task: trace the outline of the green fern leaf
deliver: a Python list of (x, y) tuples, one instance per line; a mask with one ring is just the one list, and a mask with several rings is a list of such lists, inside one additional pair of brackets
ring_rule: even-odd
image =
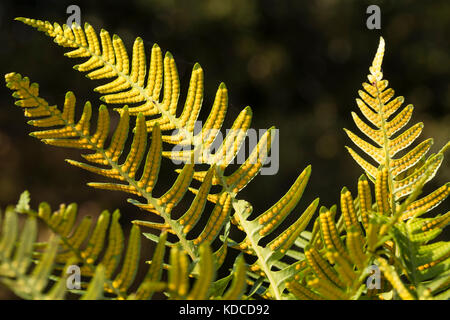
[[(62, 270), (61, 275), (58, 280), (54, 281), (52, 277), (57, 264), (56, 260), (58, 253), (58, 245), (60, 241), (59, 237), (52, 237), (38, 260), (34, 264), (33, 257), (33, 248), (36, 244), (38, 231), (37, 220), (35, 217), (31, 216), (26, 219), (22, 228), (19, 227), (19, 218), (16, 212), (10, 207), (6, 210), (5, 217), (3, 224), (3, 229), (0, 233), (0, 281), (9, 288), (17, 295), (23, 298), (40, 300), (47, 299), (51, 300), (60, 299), (64, 299), (68, 291), (66, 284), (66, 269), (72, 261), (71, 259)], [(103, 297), (103, 287), (104, 283), (102, 279), (104, 273), (103, 269), (100, 267), (95, 270), (96, 274), (89, 284), (89, 290), (81, 297), (84, 299), (99, 299)], [(25, 197), (30, 197), (24, 195), (19, 203), (23, 206)], [(97, 287), (101, 288), (100, 292)]]

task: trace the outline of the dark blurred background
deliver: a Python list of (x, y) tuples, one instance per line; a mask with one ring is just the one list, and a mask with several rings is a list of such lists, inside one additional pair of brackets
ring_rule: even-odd
[[(182, 84), (181, 98), (183, 103), (191, 70), (195, 62), (199, 62), (205, 71), (205, 100), (201, 116), (204, 121), (220, 81), (227, 83), (230, 95), (230, 107), (227, 117), (229, 124), (243, 107), (250, 104), (254, 113), (253, 127), (259, 129), (275, 125), (280, 131), (280, 168), (278, 174), (271, 176), (259, 176), (239, 195), (253, 204), (257, 213), (265, 210), (285, 193), (300, 172), (310, 163), (314, 170), (302, 202), (296, 210), (300, 213), (312, 199), (320, 194), (322, 204), (328, 206), (338, 202), (340, 190), (345, 185), (356, 194), (356, 182), (362, 171), (343, 148), (351, 143), (343, 131), (344, 127), (357, 131), (349, 112), (357, 110), (355, 99), (376, 51), (380, 34), (386, 39), (386, 53), (383, 68), (385, 77), (394, 89), (416, 108), (411, 124), (423, 120), (425, 128), (418, 142), (432, 136), (436, 140), (432, 151), (438, 151), (450, 137), (450, 98), (448, 46), (450, 37), (450, 2), (446, 0), (424, 1), (401, 0), (393, 1), (354, 1), (322, 0), (300, 1), (212, 0), (204, 1), (182, 0), (68, 1), (32, 1), (2, 0), (0, 4), (0, 68), (3, 73), (15, 71), (28, 76), (40, 85), (42, 95), (51, 103), (61, 105), (66, 91), (73, 90), (80, 101), (90, 100), (97, 106), (100, 101), (92, 89), (97, 85), (72, 68), (78, 61), (62, 57), (66, 50), (53, 44), (51, 39), (12, 19), (21, 16), (66, 23), (66, 7), (72, 4), (80, 6), (82, 23), (88, 21), (98, 32), (102, 27), (121, 36), (130, 52), (135, 36), (143, 37), (148, 52), (155, 41), (164, 50), (170, 50), (176, 58)], [(95, 190), (85, 186), (85, 182), (97, 180), (96, 176), (70, 166), (63, 161), (67, 158), (80, 159), (78, 151), (49, 147), (28, 136), (31, 128), (27, 126), (21, 110), (15, 106), (8, 90), (0, 86), (0, 206), (15, 203), (23, 190), (30, 190), (33, 205), (45, 200), (55, 207), (60, 203), (78, 202), (82, 213), (98, 214), (103, 209), (121, 209), (124, 222), (134, 219), (146, 219), (147, 215), (127, 203), (125, 194)], [(381, 30), (368, 30), (366, 26), (366, 7), (376, 3), (382, 10)], [(426, 188), (430, 192), (450, 180), (450, 167), (444, 162), (438, 175)], [(159, 182), (164, 190), (173, 180), (169, 174), (166, 182), (161, 174)], [(448, 201), (438, 209), (442, 213), (448, 212)], [(170, 173), (174, 167), (166, 161), (165, 172)]]

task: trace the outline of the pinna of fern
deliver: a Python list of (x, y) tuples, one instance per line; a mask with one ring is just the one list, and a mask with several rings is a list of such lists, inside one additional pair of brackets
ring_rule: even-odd
[[(198, 263), (201, 274), (191, 272), (191, 264), (186, 254), (177, 247), (170, 250), (170, 261), (165, 265), (164, 260), (167, 232), (161, 233), (146, 275), (139, 282), (135, 291), (130, 293), (130, 286), (137, 281), (135, 277), (139, 267), (141, 234), (138, 226), (134, 225), (131, 230), (126, 251), (124, 257), (124, 232), (118, 221), (120, 214), (117, 209), (112, 215), (104, 210), (93, 225), (91, 217), (86, 216), (75, 226), (77, 215), (76, 204), (62, 205), (54, 213), (46, 202), (41, 203), (37, 212), (30, 208), (30, 198), (28, 192), (24, 192), (15, 208), (8, 207), (4, 216), (3, 229), (0, 235), (0, 280), (18, 295), (27, 299), (64, 299), (69, 292), (83, 299), (150, 299), (155, 292), (163, 292), (171, 299), (202, 299), (217, 298), (217, 289), (226, 297), (233, 299), (241, 298), (245, 289), (245, 266), (242, 256), (236, 260), (235, 272), (224, 280), (218, 281), (220, 285), (215, 284), (216, 269), (214, 265), (214, 258), (208, 245), (200, 246), (200, 258)], [(69, 289), (66, 283), (68, 274), (65, 270), (75, 265), (79, 266), (83, 281), (78, 289)], [(50, 240), (37, 243), (38, 230), (37, 220), (42, 221), (51, 233)], [(17, 213), (28, 215), (22, 228), (19, 227), (19, 217)], [(168, 282), (161, 279), (164, 268), (168, 269)], [(198, 279), (190, 289), (189, 279), (195, 275)], [(232, 281), (228, 291), (224, 289)]]
[[(180, 117), (176, 117), (180, 86), (175, 62), (170, 52), (162, 59), (161, 49), (157, 45), (153, 46), (149, 65), (147, 69), (143, 41), (138, 37), (134, 43), (131, 64), (121, 38), (115, 35), (111, 38), (105, 30), (101, 31), (99, 40), (92, 26), (86, 24), (84, 30), (75, 24), (71, 27), (27, 18), (17, 19), (36, 28), (54, 39), (57, 44), (75, 49), (65, 55), (74, 58), (89, 58), (86, 62), (77, 66), (76, 70), (89, 72), (87, 77), (92, 79), (115, 78), (110, 82), (95, 89), (102, 94), (101, 100), (108, 104), (141, 104), (136, 106), (115, 108), (120, 114), (121, 120), (113, 136), (113, 142), (107, 150), (103, 145), (107, 134), (108, 120), (106, 108), (100, 106), (97, 133), (89, 135), (87, 124), (91, 114), (90, 104), (86, 105), (79, 123), (67, 122), (64, 117), (73, 114), (74, 96), (70, 92), (66, 98), (67, 111), (60, 112), (44, 103), (41, 107), (49, 109), (48, 119), (38, 123), (44, 126), (62, 125), (58, 132), (49, 130), (33, 134), (48, 144), (94, 150), (93, 154), (83, 155), (86, 160), (93, 162), (95, 166), (69, 160), (72, 164), (105, 176), (122, 180), (126, 184), (89, 183), (94, 187), (133, 193), (146, 199), (146, 204), (133, 199), (129, 201), (145, 210), (161, 215), (165, 223), (152, 223), (144, 221), (135, 221), (135, 223), (155, 229), (166, 229), (177, 236), (181, 244), (194, 260), (197, 256), (197, 246), (204, 242), (212, 242), (231, 218), (253, 239), (247, 239), (261, 262), (265, 274), (270, 273), (270, 266), (263, 257), (262, 248), (257, 245), (263, 235), (271, 233), (295, 207), (310, 175), (310, 167), (304, 171), (288, 193), (256, 224), (246, 224), (244, 228), (239, 221), (244, 221), (243, 211), (233, 214), (232, 210), (237, 208), (238, 201), (235, 196), (259, 173), (269, 152), (274, 132), (273, 128), (269, 129), (243, 164), (232, 174), (225, 176), (224, 171), (236, 155), (244, 140), (251, 121), (252, 111), (247, 107), (237, 117), (230, 132), (213, 155), (199, 151), (210, 149), (223, 122), (227, 107), (227, 90), (224, 84), (220, 85), (211, 111), (200, 133), (193, 135), (193, 125), (197, 118), (203, 97), (203, 71), (199, 64), (194, 65), (184, 108)], [(161, 156), (186, 162), (173, 186), (162, 197), (154, 198), (151, 194), (157, 178)], [(133, 143), (125, 164), (118, 164), (117, 160), (123, 150), (130, 116), (137, 115)], [(177, 220), (171, 219), (171, 211), (183, 197), (188, 188), (197, 195), (188, 211)], [(214, 202), (215, 206), (202, 232), (194, 239), (188, 241), (188, 235), (203, 214), (206, 201)], [(275, 240), (273, 245), (285, 252), (293, 244), (298, 232), (291, 233), (296, 228), (289, 228)], [(193, 145), (192, 150), (179, 152), (162, 150), (162, 142)], [(299, 217), (297, 225), (301, 224), (305, 227), (318, 203), (316, 199), (306, 211), (305, 218)], [(8, 85), (17, 92), (22, 78), (11, 73), (7, 78)], [(209, 170), (196, 172), (193, 162), (210, 164)], [(227, 240), (215, 254), (218, 261), (226, 254)], [(143, 173), (139, 180), (134, 176), (144, 158), (146, 158)], [(30, 91), (22, 97), (16, 92), (16, 97), (26, 101), (38, 93)], [(145, 157), (147, 130), (152, 135), (150, 147)], [(189, 188), (192, 178), (202, 183), (199, 189)], [(219, 185), (223, 188), (217, 193), (210, 193), (211, 185)], [(179, 134), (163, 136), (163, 132), (176, 129)], [(20, 102), (26, 108), (38, 107), (39, 103), (34, 102), (30, 105)], [(280, 289), (275, 289), (274, 297), (281, 298)], [(261, 235), (257, 236), (254, 230), (245, 228), (258, 228)], [(106, 165), (111, 168), (99, 168), (97, 164)], [(161, 102), (160, 97), (162, 83), (164, 88)], [(275, 280), (271, 279), (271, 287), (275, 287)], [(155, 119), (145, 120), (152, 116), (160, 116)], [(285, 254), (278, 254), (277, 260)], [(54, 122), (55, 117), (61, 120)]]

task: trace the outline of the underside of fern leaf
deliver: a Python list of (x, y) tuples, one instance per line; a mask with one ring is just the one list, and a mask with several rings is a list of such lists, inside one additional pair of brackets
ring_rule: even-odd
[[(394, 89), (388, 87), (388, 81), (383, 79), (381, 68), (385, 50), (385, 42), (381, 37), (378, 49), (372, 64), (368, 77), (369, 83), (363, 83), (364, 90), (359, 91), (360, 98), (355, 99), (360, 110), (369, 123), (361, 119), (356, 113), (351, 113), (357, 126), (372, 142), (367, 142), (349, 130), (345, 130), (350, 139), (363, 151), (375, 161), (376, 165), (371, 164), (351, 148), (347, 147), (348, 151), (357, 163), (361, 166), (372, 181), (376, 179), (377, 170), (380, 166), (386, 168), (389, 191), (392, 195), (387, 209), (392, 215), (395, 211), (395, 204), (401, 199), (411, 194), (420, 183), (422, 178), (426, 175), (428, 176), (426, 182), (433, 178), (443, 161), (443, 153), (447, 146), (437, 154), (426, 155), (433, 143), (433, 139), (429, 139), (419, 144), (402, 156), (396, 157), (397, 153), (410, 146), (420, 135), (424, 126), (421, 122), (414, 125), (406, 130), (401, 131), (411, 119), (414, 107), (410, 104), (403, 108), (404, 96), (395, 97)], [(446, 188), (437, 191), (434, 198), (436, 205), (446, 197), (450, 191), (447, 184)]]
[[(130, 288), (133, 284), (139, 267), (141, 252), (141, 233), (138, 226), (132, 226), (126, 248), (124, 244), (125, 240), (124, 231), (119, 223), (120, 214), (118, 210), (111, 213), (106, 210), (101, 213), (95, 221), (89, 216), (85, 216), (76, 226), (77, 216), (77, 205), (73, 203), (69, 205), (62, 204), (57, 211), (53, 211), (47, 203), (42, 202), (37, 211), (32, 210), (27, 204), (24, 208), (22, 199), (28, 194), (24, 192), (15, 211), (41, 220), (51, 232), (59, 238), (59, 249), (53, 258), (56, 266), (66, 263), (80, 267), (80, 273), (85, 279), (93, 276), (99, 266), (103, 266), (102, 280), (100, 284), (101, 294), (108, 298), (127, 299), (130, 294)], [(141, 299), (149, 299), (153, 293), (147, 287), (161, 288), (160, 281), (163, 251), (157, 248), (154, 255), (153, 268), (150, 268), (147, 276), (133, 295)], [(160, 246), (164, 250), (165, 236), (161, 235)], [(83, 284), (76, 293), (82, 293), (87, 287)], [(48, 242), (40, 242), (38, 247), (47, 247)], [(32, 256), (39, 257), (40, 253), (35, 251)]]
[[(444, 228), (448, 223), (448, 213), (432, 218), (422, 218), (420, 217), (436, 207), (447, 198), (450, 192), (450, 184), (447, 183), (433, 192), (418, 199), (424, 185), (435, 176), (444, 159), (444, 153), (450, 144), (448, 143), (436, 154), (426, 156), (434, 140), (429, 139), (419, 144), (399, 157), (395, 157), (397, 153), (410, 146), (422, 132), (423, 124), (418, 123), (401, 132), (412, 117), (413, 105), (408, 105), (402, 109), (403, 97), (394, 98), (394, 91), (388, 87), (388, 81), (383, 79), (381, 68), (385, 46), (384, 40), (382, 37), (368, 76), (369, 83), (363, 83), (364, 90), (359, 91), (360, 99), (356, 100), (360, 110), (369, 123), (364, 122), (356, 113), (351, 113), (358, 128), (374, 142), (369, 143), (348, 130), (344, 130), (353, 142), (377, 163), (374, 165), (365, 160), (351, 148), (347, 148), (353, 158), (364, 170), (375, 186), (375, 202), (373, 206), (366, 196), (360, 194), (358, 203), (360, 220), (366, 225), (370, 216), (387, 219), (385, 225), (375, 227), (379, 232), (378, 241), (384, 236), (391, 236), (392, 252), (398, 253), (390, 256), (398, 264), (397, 268), (393, 268), (383, 257), (373, 257), (385, 276), (401, 298), (406, 299), (430, 297), (448, 287), (448, 261), (449, 250), (447, 241), (436, 242), (427, 246), (427, 242), (433, 240)], [(406, 276), (409, 283), (408, 289), (400, 279), (401, 275)], [(435, 285), (431, 291), (427, 291), (431, 281), (440, 285)], [(367, 188), (365, 181), (358, 190)], [(399, 265), (404, 269), (397, 275)], [(442, 298), (446, 293), (440, 293)]]
[[(312, 239), (305, 248), (305, 260), (298, 264), (299, 271), (286, 285), (292, 295), (300, 299), (391, 299), (397, 297), (404, 299), (447, 299), (449, 292), (449, 241), (443, 241), (427, 244), (440, 234), (449, 221), (449, 213), (430, 218), (419, 218), (443, 202), (450, 192), (448, 183), (427, 196), (418, 199), (424, 186), (436, 173), (443, 160), (443, 154), (448, 144), (437, 154), (424, 157), (433, 142), (430, 138), (401, 157), (394, 158), (395, 154), (410, 145), (418, 137), (423, 127), (421, 123), (395, 136), (409, 120), (412, 114), (412, 105), (400, 110), (403, 97), (393, 99), (394, 91), (388, 88), (387, 80), (382, 80), (381, 65), (384, 52), (384, 41), (382, 38), (368, 77), (370, 82), (362, 84), (366, 91), (359, 91), (361, 99), (357, 99), (357, 103), (364, 116), (369, 120), (370, 125), (360, 119), (356, 113), (351, 113), (358, 127), (375, 145), (363, 140), (349, 130), (345, 130), (353, 142), (376, 162), (376, 166), (365, 160), (352, 149), (348, 148), (351, 155), (366, 172), (358, 181), (358, 195), (355, 199), (348, 188), (342, 188), (340, 206), (341, 215), (337, 216), (337, 207), (321, 208), (319, 217), (320, 237)], [(370, 271), (379, 270), (379, 288), (369, 288), (366, 284)], [(374, 183), (375, 191), (371, 191), (369, 180)]]
[[(252, 286), (247, 297), (316, 299), (405, 298), (448, 297), (448, 241), (429, 244), (449, 222), (448, 213), (432, 218), (420, 217), (443, 202), (450, 192), (449, 183), (419, 199), (423, 186), (434, 177), (443, 161), (443, 155), (449, 144), (436, 154), (426, 156), (434, 140), (427, 139), (399, 157), (399, 152), (409, 147), (423, 131), (422, 122), (403, 130), (412, 117), (413, 105), (402, 108), (404, 97), (396, 98), (381, 70), (385, 44), (382, 37), (368, 77), (369, 83), (364, 83), (357, 104), (365, 119), (352, 112), (356, 125), (372, 142), (366, 141), (345, 128), (351, 140), (373, 160), (365, 159), (348, 146), (348, 151), (365, 172), (358, 182), (358, 197), (354, 198), (347, 188), (342, 189), (339, 218), (337, 207), (322, 207), (311, 232), (305, 230), (318, 207), (319, 199), (314, 200), (287, 228), (281, 226), (300, 201), (311, 173), (310, 165), (301, 173), (286, 194), (268, 210), (250, 219), (253, 209), (249, 202), (237, 198), (237, 194), (260, 172), (272, 146), (275, 131), (273, 127), (264, 134), (246, 160), (232, 173), (225, 176), (225, 171), (243, 145), (251, 124), (252, 112), (249, 107), (242, 109), (222, 142), (218, 133), (222, 128), (228, 105), (228, 93), (225, 84), (220, 84), (208, 116), (201, 129), (194, 131), (203, 100), (203, 70), (199, 64), (194, 64), (183, 108), (178, 107), (182, 91), (174, 58), (168, 51), (163, 58), (162, 50), (155, 44), (147, 61), (143, 40), (136, 38), (130, 59), (121, 38), (102, 29), (98, 36), (92, 26), (65, 25), (27, 18), (16, 19), (43, 32), (61, 46), (71, 48), (66, 57), (85, 59), (74, 68), (93, 80), (108, 79), (95, 89), (104, 103), (99, 108), (95, 131), (91, 133), (93, 109), (89, 102), (85, 103), (81, 116), (75, 120), (76, 99), (72, 92), (67, 92), (62, 110), (39, 97), (39, 86), (17, 73), (6, 74), (6, 82), (31, 125), (40, 129), (30, 134), (49, 145), (82, 149), (85, 162), (66, 160), (73, 165), (115, 181), (88, 183), (91, 187), (129, 193), (135, 197), (128, 202), (142, 209), (160, 216), (163, 222), (134, 221), (122, 269), (113, 275), (123, 248), (123, 235), (114, 212), (109, 233), (111, 250), (101, 275), (104, 286), (102, 291), (120, 298), (149, 298), (159, 287), (170, 299), (244, 298), (245, 283)], [(103, 248), (110, 213), (101, 214), (93, 232), (95, 244), (84, 248), (81, 244), (87, 239), (91, 221), (83, 220), (69, 237), (74, 223), (72, 209), (64, 207), (52, 216), (44, 204), (36, 214), (62, 239), (60, 252), (54, 258), (58, 263), (71, 257), (93, 276), (99, 251)], [(159, 236), (149, 232), (143, 235), (158, 244), (146, 279), (136, 293), (128, 294), (136, 272), (140, 239), (139, 225), (161, 232)], [(163, 156), (182, 163), (183, 167), (175, 169), (178, 175), (171, 187), (159, 198), (154, 195)], [(257, 259), (246, 271), (243, 256), (239, 257), (234, 266), (235, 274), (216, 281), (215, 272), (224, 261), (229, 246)], [(365, 287), (369, 266), (377, 266), (382, 272), (384, 288), (374, 290)], [(173, 212), (188, 191), (195, 195), (188, 209), (176, 218)], [(107, 108), (113, 105), (121, 118), (114, 130), (110, 130), (110, 113)], [(232, 224), (244, 232), (244, 241), (234, 241), (229, 235)], [(161, 269), (168, 269), (168, 283), (160, 283)], [(164, 263), (163, 254), (170, 247), (170, 263)], [(215, 205), (210, 213), (204, 212), (208, 201)], [(215, 240), (221, 246), (213, 253), (210, 246)], [(167, 233), (177, 236), (174, 242), (167, 241)], [(207, 223), (198, 231), (199, 222), (207, 217)], [(129, 134), (133, 138), (130, 147), (126, 144)], [(194, 285), (190, 286), (190, 277), (198, 278)], [(368, 182), (375, 184), (373, 195)], [(176, 145), (170, 151), (166, 145)]]
[[(92, 26), (86, 23), (84, 29), (77, 25), (67, 26), (26, 18), (16, 18), (24, 23), (43, 31), (59, 45), (74, 49), (66, 54), (69, 58), (88, 58), (85, 62), (74, 67), (79, 71), (88, 72), (87, 77), (93, 79), (114, 79), (96, 88), (103, 102), (116, 105), (121, 118), (108, 149), (104, 146), (109, 124), (108, 112), (104, 106), (100, 107), (96, 134), (89, 134), (88, 124), (91, 114), (91, 107), (89, 103), (85, 105), (83, 115), (76, 124), (73, 120), (74, 95), (69, 92), (62, 112), (37, 97), (37, 85), (31, 85), (16, 74), (7, 75), (7, 82), (11, 89), (20, 91), (20, 83), (31, 88), (14, 95), (24, 101), (19, 103), (27, 110), (37, 110), (33, 115), (31, 111), (26, 116), (41, 116), (40, 111), (46, 108), (47, 119), (39, 119), (29, 124), (44, 126), (62, 126), (56, 132), (52, 129), (34, 133), (46, 143), (59, 146), (80, 148), (95, 151), (82, 157), (95, 165), (68, 160), (71, 164), (107, 177), (120, 180), (125, 183), (89, 183), (91, 187), (124, 191), (142, 197), (146, 201), (130, 200), (136, 206), (159, 215), (164, 219), (163, 224), (136, 220), (136, 224), (174, 233), (187, 253), (195, 260), (198, 256), (197, 247), (203, 243), (210, 243), (218, 237), (223, 227), (229, 224), (231, 218), (248, 235), (253, 251), (260, 259), (274, 297), (280, 298), (284, 287), (283, 281), (276, 281), (271, 275), (272, 262), (262, 258), (262, 248), (258, 244), (262, 237), (273, 231), (295, 207), (309, 178), (310, 167), (303, 173), (285, 197), (261, 219), (253, 224), (244, 223), (248, 218), (240, 208), (241, 201), (235, 197), (260, 171), (269, 152), (274, 134), (274, 128), (269, 129), (260, 139), (255, 148), (239, 168), (229, 175), (224, 174), (225, 169), (236, 156), (244, 141), (251, 123), (252, 113), (248, 106), (238, 116), (225, 138), (212, 154), (213, 145), (222, 126), (228, 104), (227, 89), (223, 82), (219, 87), (211, 110), (199, 133), (194, 134), (194, 127), (203, 101), (203, 71), (199, 64), (194, 65), (184, 106), (180, 116), (176, 116), (180, 91), (180, 85), (176, 65), (172, 55), (168, 52), (163, 59), (160, 47), (153, 45), (148, 68), (142, 39), (137, 38), (134, 44), (131, 63), (121, 39), (116, 34), (111, 38), (107, 31), (101, 30), (99, 39)], [(294, 226), (287, 229), (270, 244), (278, 252), (269, 260), (278, 260), (286, 254), (292, 254), (289, 249), (311, 218), (317, 205), (317, 199)], [(185, 163), (172, 187), (162, 197), (154, 198), (152, 192), (157, 179), (162, 156)], [(188, 211), (177, 220), (172, 219), (171, 212), (188, 190), (196, 194)], [(202, 216), (207, 201), (213, 202), (215, 206), (209, 217), (207, 224), (196, 238), (188, 240), (190, 232)], [(133, 143), (124, 164), (117, 163), (122, 152), (129, 128), (129, 116), (136, 116)], [(163, 151), (163, 143), (191, 146), (181, 151)], [(225, 240), (215, 255), (218, 262), (223, 261), (228, 243), (224, 232)], [(204, 171), (196, 171), (195, 164), (208, 164), (210, 168)], [(192, 179), (202, 182), (199, 189), (190, 187)], [(212, 185), (221, 185), (221, 192), (210, 193)], [(141, 165), (145, 161), (142, 174), (139, 179), (135, 176)], [(146, 155), (147, 133), (151, 133), (151, 142)]]

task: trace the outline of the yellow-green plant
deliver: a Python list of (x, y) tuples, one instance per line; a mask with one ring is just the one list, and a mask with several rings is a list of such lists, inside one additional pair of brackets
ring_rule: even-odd
[[(241, 297), (245, 288), (245, 266), (242, 256), (237, 259), (234, 274), (219, 280), (217, 285), (213, 288), (214, 281), (216, 277), (213, 256), (209, 246), (203, 245), (199, 247), (198, 269), (191, 272), (199, 278), (191, 288), (189, 284), (190, 271), (187, 256), (177, 245), (170, 250), (169, 273), (167, 282), (162, 280), (162, 271), (164, 267), (164, 256), (166, 249), (167, 231), (161, 233), (146, 275), (139, 283), (138, 289), (130, 293), (130, 288), (135, 281), (136, 274), (139, 268), (140, 258), (141, 233), (139, 226), (133, 225), (128, 239), (126, 252), (124, 246), (124, 232), (119, 222), (120, 214), (118, 210), (111, 214), (105, 209), (93, 224), (91, 216), (86, 216), (75, 226), (77, 218), (77, 206), (73, 203), (67, 206), (63, 204), (54, 212), (46, 202), (41, 203), (37, 211), (30, 208), (30, 197), (27, 191), (22, 194), (16, 207), (8, 207), (4, 215), (0, 215), (4, 218), (2, 231), (0, 235), (0, 280), (14, 291), (16, 295), (28, 299), (64, 299), (69, 292), (80, 295), (81, 299), (150, 299), (155, 292), (166, 292), (172, 299), (216, 299), (221, 297), (226, 285), (232, 280), (231, 286), (223, 295), (229, 299), (237, 299)], [(68, 288), (70, 272), (68, 268), (75, 265), (79, 266), (83, 281), (78, 289)], [(48, 241), (38, 242), (38, 221), (42, 222), (51, 236)], [(17, 213), (27, 214), (22, 228), (19, 227), (19, 217)], [(51, 288), (46, 287), (51, 282)]]
[[(331, 299), (446, 298), (449, 294), (449, 242), (443, 241), (429, 244), (449, 222), (449, 213), (433, 218), (418, 217), (441, 203), (450, 191), (449, 183), (424, 198), (418, 199), (424, 184), (434, 176), (442, 162), (444, 150), (425, 158), (433, 140), (424, 141), (402, 157), (394, 158), (397, 152), (409, 146), (421, 132), (423, 125), (419, 124), (395, 136), (412, 116), (412, 105), (399, 110), (404, 98), (396, 98), (380, 72), (385, 43), (382, 39), (357, 105), (371, 124), (366, 123), (353, 113), (353, 117), (359, 129), (375, 142), (375, 146), (345, 130), (354, 143), (377, 162), (374, 166), (348, 147), (350, 153), (365, 172), (358, 182), (356, 199), (347, 188), (342, 189), (339, 216), (336, 207), (321, 207), (310, 232), (306, 230), (319, 204), (319, 199), (314, 200), (290, 226), (282, 229), (281, 224), (299, 203), (311, 173), (311, 166), (303, 170), (286, 194), (268, 210), (251, 219), (252, 207), (249, 202), (238, 198), (238, 193), (260, 172), (271, 146), (275, 128), (269, 129), (242, 165), (230, 175), (224, 172), (243, 144), (252, 119), (252, 111), (248, 106), (236, 118), (229, 133), (214, 154), (204, 153), (210, 150), (223, 123), (228, 102), (226, 85), (220, 84), (210, 113), (199, 133), (193, 131), (203, 101), (203, 71), (199, 64), (194, 65), (183, 108), (177, 117), (180, 92), (180, 84), (174, 58), (168, 51), (163, 58), (161, 49), (155, 43), (148, 63), (142, 39), (135, 39), (130, 60), (121, 38), (102, 29), (98, 36), (90, 24), (68, 26), (25, 18), (16, 18), (51, 37), (57, 44), (72, 49), (64, 55), (73, 58), (85, 58), (84, 62), (73, 67), (91, 79), (111, 79), (94, 89), (105, 104), (99, 107), (95, 130), (91, 132), (92, 105), (86, 101), (80, 119), (75, 119), (76, 98), (72, 92), (67, 92), (62, 109), (52, 105), (39, 95), (39, 86), (17, 73), (6, 74), (6, 82), (31, 125), (39, 129), (30, 134), (50, 145), (82, 149), (85, 162), (67, 160), (70, 164), (114, 180), (114, 182), (91, 182), (90, 187), (126, 192), (134, 196), (129, 203), (163, 218), (161, 223), (139, 220), (133, 222), (125, 257), (116, 273), (123, 247), (123, 232), (117, 220), (120, 213), (102, 212), (90, 235), (90, 220), (84, 220), (74, 229), (76, 205), (63, 206), (52, 215), (48, 205), (42, 204), (37, 213), (31, 210), (24, 194), (15, 211), (30, 215), (25, 226), (32, 225), (36, 216), (42, 220), (58, 238), (34, 247), (35, 238), (23, 235), (29, 246), (21, 250), (23, 240), (19, 241), (16, 251), (29, 264), (33, 255), (38, 256), (36, 270), (45, 261), (48, 267), (39, 278), (55, 282), (54, 290), (42, 292), (43, 286), (32, 290), (34, 294), (20, 294), (27, 298), (62, 298), (66, 291), (62, 284), (64, 273), (51, 272), (54, 268), (63, 270), (62, 260), (81, 266), (82, 274), (93, 279), (90, 284), (84, 283), (82, 289), (69, 291), (90, 298), (149, 299), (157, 290), (174, 299), (228, 299), (261, 297), (272, 299)], [(148, 238), (158, 244), (147, 275), (135, 293), (130, 291), (140, 259), (140, 225), (161, 233), (143, 233)], [(161, 197), (154, 197), (153, 191), (158, 179), (162, 156), (184, 162), (173, 185)], [(9, 266), (19, 230), (14, 224), (18, 216), (9, 208), (3, 236), (6, 250), (0, 244), (0, 262)], [(253, 264), (247, 267), (241, 254), (229, 276), (216, 280), (216, 272), (223, 263), (230, 248), (255, 257)], [(35, 277), (24, 272), (11, 274), (0, 270), (0, 276), (14, 291), (27, 290), (27, 282)], [(196, 195), (188, 210), (177, 219), (171, 213), (189, 190)], [(373, 267), (381, 269), (383, 287), (374, 289), (366, 284)], [(115, 105), (120, 119), (107, 146), (106, 141), (110, 134), (110, 114), (106, 106)], [(235, 226), (244, 233), (244, 241), (234, 241), (229, 230)], [(165, 143), (190, 146), (184, 151), (164, 150)], [(203, 216), (207, 221), (198, 235), (192, 237), (192, 231)], [(204, 212), (207, 201), (215, 203), (211, 213)], [(171, 249), (168, 264), (164, 263), (164, 251)], [(160, 280), (163, 270), (168, 270), (168, 282)], [(167, 241), (167, 233), (173, 234), (177, 241)], [(198, 278), (190, 290), (189, 277)], [(133, 135), (131, 146), (126, 144), (128, 134)], [(199, 170), (198, 165), (209, 165), (209, 170)], [(193, 179), (201, 183), (199, 188), (193, 188)], [(274, 240), (264, 245), (266, 236)], [(105, 236), (110, 236), (105, 250)], [(97, 258), (104, 249), (103, 259)], [(219, 247), (213, 254), (211, 247)]]

